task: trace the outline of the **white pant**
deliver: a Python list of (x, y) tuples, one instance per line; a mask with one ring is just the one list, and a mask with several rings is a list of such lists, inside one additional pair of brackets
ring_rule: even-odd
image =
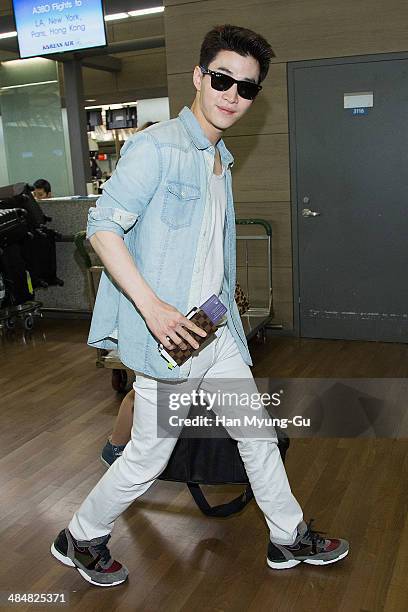
[[(177, 437), (157, 438), (157, 380), (137, 374), (134, 385), (135, 393), (134, 420), (131, 439), (120, 458), (116, 460), (90, 493), (72, 519), (68, 528), (75, 539), (87, 541), (110, 533), (117, 517), (126, 510), (131, 503), (145, 492), (165, 468), (176, 443)], [(271, 540), (279, 544), (292, 544), (297, 534), (297, 526), (302, 520), (302, 511), (291, 491), (276, 441), (274, 429), (255, 438), (241, 437), (242, 430), (227, 427), (229, 435), (237, 440), (239, 452), (243, 461), (257, 503), (263, 512), (270, 531)], [(249, 366), (244, 362), (233, 338), (226, 325), (217, 331), (217, 337), (193, 357), (189, 381), (171, 383), (177, 393), (185, 389), (191, 379), (199, 382), (200, 389), (208, 392), (215, 383), (215, 379), (241, 379), (247, 393), (256, 393), (257, 389)], [(225, 407), (214, 405), (213, 410), (217, 415), (223, 413)], [(187, 416), (189, 408), (184, 409)]]

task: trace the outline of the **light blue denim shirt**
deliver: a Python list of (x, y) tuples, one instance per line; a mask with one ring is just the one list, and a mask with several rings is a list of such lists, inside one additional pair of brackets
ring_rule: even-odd
[[(176, 119), (154, 125), (128, 139), (122, 148), (120, 160), (112, 177), (105, 183), (102, 195), (88, 214), (87, 238), (99, 231), (111, 231), (123, 237), (139, 271), (158, 297), (185, 314), (192, 306), (198, 306), (203, 271), (200, 265), (203, 244), (200, 238), (216, 148), (207, 139), (193, 113), (185, 106)], [(121, 360), (130, 369), (156, 378), (183, 379), (188, 377), (191, 366), (191, 358), (180, 368), (169, 370), (165, 361), (159, 354), (157, 339), (153, 336), (135, 305), (117, 286), (107, 274), (103, 273), (99, 286), (88, 341), (91, 346), (108, 349), (117, 349)], [(236, 244), (235, 221), (230, 168), (234, 159), (221, 139), (217, 145), (226, 174), (227, 201), (224, 236), (224, 280), (220, 299), (228, 307), (227, 324), (246, 363), (252, 365), (245, 335), (234, 297), (236, 276)]]

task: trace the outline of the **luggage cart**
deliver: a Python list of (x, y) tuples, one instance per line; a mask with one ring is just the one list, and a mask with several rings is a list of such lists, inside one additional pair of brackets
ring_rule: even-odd
[[(105, 267), (98, 262), (94, 264), (91, 259), (91, 255), (85, 244), (86, 238), (86, 231), (80, 231), (74, 235), (74, 241), (77, 251), (85, 265), (91, 310), (93, 309), (95, 303), (99, 279)], [(112, 370), (112, 388), (118, 392), (123, 392), (126, 390), (128, 381), (128, 370), (120, 360), (116, 350), (109, 351), (97, 348), (97, 353), (96, 366), (100, 368), (106, 368)]]
[(4, 326), (6, 330), (14, 330), (18, 319), (21, 319), (25, 330), (30, 331), (33, 329), (34, 323), (34, 317), (42, 317), (41, 306), (42, 308), (42, 302), (33, 300), (34, 301), (28, 301), (21, 305), (5, 307), (6, 308), (0, 308), (0, 329)]
[[(31, 283), (31, 278), (26, 270), (26, 297), (32, 297), (22, 303), (16, 304), (14, 299), (10, 297), (12, 283), (8, 284), (5, 278), (4, 273), (0, 265), (1, 286), (0, 299), (0, 329), (14, 330), (18, 319), (22, 321), (25, 330), (30, 331), (34, 325), (34, 317), (42, 316), (41, 310), (42, 302), (34, 300), (34, 292)], [(27, 211), (17, 208), (0, 208), (0, 257), (8, 246), (19, 240), (28, 233), (26, 218), (27, 216)]]
[[(262, 233), (256, 233), (252, 232), (247, 235), (237, 235), (237, 241), (243, 241), (245, 257), (244, 262), (244, 279), (240, 278), (238, 280), (245, 289), (249, 299), (250, 307), (241, 317), (245, 333), (248, 340), (255, 336), (266, 343), (266, 327), (271, 321), (273, 317), (272, 257), (272, 228), (269, 222), (263, 219), (242, 219), (236, 218), (236, 226), (247, 226), (252, 229), (255, 226), (262, 229)], [(258, 241), (265, 243), (265, 249), (267, 264), (264, 285), (259, 288), (262, 294), (262, 304), (256, 307), (251, 305), (250, 259), (248, 245), (252, 241)]]

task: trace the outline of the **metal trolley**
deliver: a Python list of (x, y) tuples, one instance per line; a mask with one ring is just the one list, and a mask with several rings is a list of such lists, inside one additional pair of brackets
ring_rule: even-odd
[[(93, 263), (91, 256), (92, 251), (88, 251), (86, 244), (86, 231), (81, 231), (75, 234), (74, 239), (77, 251), (85, 265), (90, 303), (92, 311), (94, 306), (100, 277), (105, 267), (99, 263)], [(128, 372), (130, 372), (120, 360), (117, 351), (113, 350), (109, 351), (97, 348), (97, 353), (96, 366), (100, 368), (107, 368), (112, 370), (112, 387), (115, 391), (122, 392), (126, 390), (128, 381)]]
[(0, 329), (4, 326), (6, 330), (14, 330), (18, 319), (21, 319), (23, 325), (25, 330), (30, 331), (34, 328), (34, 317), (42, 317), (41, 307), (43, 302), (31, 300), (18, 305), (0, 308)]
[[(244, 252), (243, 275), (238, 274), (238, 280), (245, 290), (248, 296), (250, 304), (249, 308), (241, 317), (246, 336), (249, 341), (254, 335), (266, 342), (266, 328), (274, 316), (273, 307), (272, 262), (272, 228), (269, 222), (263, 219), (250, 218), (246, 219), (242, 219), (236, 218), (236, 226), (247, 226), (249, 231), (246, 235), (238, 234), (237, 239), (238, 243), (242, 240)], [(265, 275), (265, 279), (261, 281), (260, 286), (256, 286), (251, 279), (251, 261), (249, 245), (253, 241), (258, 241), (253, 243), (265, 245), (257, 251), (263, 251), (266, 258)], [(251, 306), (251, 293), (257, 292), (257, 296), (258, 306)], [(261, 230), (256, 233), (253, 231), (255, 227)], [(240, 251), (237, 258), (239, 259)]]
[[(272, 234), (272, 227), (265, 219), (236, 219), (236, 226), (248, 226), (249, 231), (256, 226), (263, 230), (262, 234), (251, 233), (247, 235), (237, 235), (237, 241), (243, 241), (245, 255), (243, 279), (239, 279), (244, 285), (250, 302), (253, 285), (250, 281), (250, 270), (251, 264), (248, 243), (255, 240), (264, 242), (266, 246), (265, 252), (267, 261), (266, 269), (267, 277), (264, 286), (254, 289), (261, 295), (262, 305), (256, 307), (250, 305), (247, 311), (241, 315), (245, 333), (248, 340), (255, 336), (266, 342), (266, 327), (273, 317), (272, 266), (272, 252), (271, 248)], [(95, 303), (98, 284), (100, 276), (104, 268), (100, 263), (93, 263), (90, 251), (86, 248), (86, 231), (81, 231), (75, 235), (74, 240), (77, 250), (85, 266), (91, 307), (93, 309)], [(116, 351), (109, 351), (101, 349), (97, 349), (96, 367), (112, 369), (112, 386), (114, 390), (122, 392), (126, 389), (129, 370), (122, 364)]]

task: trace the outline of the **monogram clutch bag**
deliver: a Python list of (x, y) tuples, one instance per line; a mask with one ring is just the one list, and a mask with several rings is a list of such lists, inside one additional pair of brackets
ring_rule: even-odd
[[(200, 336), (191, 330), (189, 332), (200, 346), (214, 336), (220, 322), (228, 310), (216, 296), (212, 295), (207, 301), (198, 308), (193, 308), (186, 316), (208, 334), (204, 337)], [(162, 344), (157, 345), (160, 354), (166, 361), (169, 369), (180, 366), (191, 357), (193, 353), (200, 349), (196, 349), (186, 342), (187, 346), (184, 350), (178, 346), (172, 349), (165, 349)]]

